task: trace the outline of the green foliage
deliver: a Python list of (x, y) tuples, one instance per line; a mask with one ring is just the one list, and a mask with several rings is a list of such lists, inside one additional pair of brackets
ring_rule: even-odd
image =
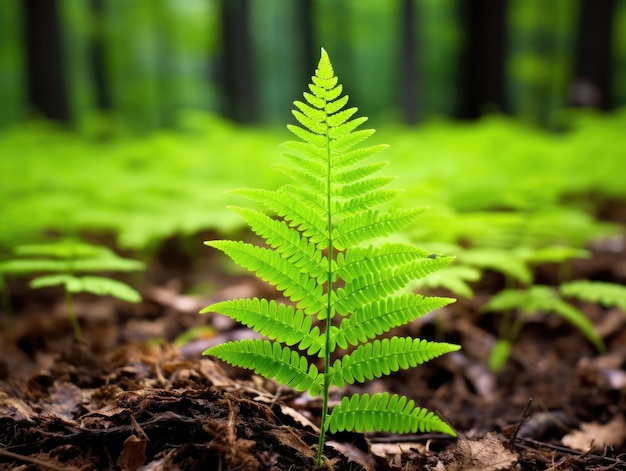
[(559, 289), (562, 295), (577, 298), (581, 300), (600, 304), (606, 307), (616, 307), (626, 312), (626, 287), (612, 283), (584, 280), (577, 280), (560, 285)]
[[(241, 171), (273, 158), (276, 140), (284, 139), (284, 131), (238, 127), (217, 118), (188, 111), (181, 116), (179, 132), (161, 131), (138, 138), (130, 138), (114, 128), (104, 128), (89, 135), (72, 134), (38, 121), (0, 131), (0, 247), (2, 253), (26, 241), (41, 241), (48, 230), (68, 237), (84, 231), (112, 233), (121, 247), (148, 251), (173, 235), (187, 236), (210, 230), (225, 236), (245, 227), (244, 221), (226, 207), (229, 201), (225, 189), (245, 187), (275, 188), (292, 178), (261, 165), (254, 173)], [(626, 173), (626, 161), (623, 157), (623, 130), (626, 125), (626, 109), (609, 115), (576, 114), (568, 118), (571, 131), (556, 136), (533, 130), (500, 116), (467, 125), (434, 121), (409, 130), (388, 125), (369, 139), (395, 142), (386, 153), (391, 163), (380, 173), (402, 175), (406, 191), (395, 201), (409, 208), (428, 203), (433, 209), (422, 216), (419, 223), (402, 230), (420, 241), (466, 242), (472, 246), (495, 247), (567, 245), (581, 249), (588, 241), (624, 230), (594, 219), (593, 213), (607, 199), (625, 199), (626, 191), (621, 176)], [(494, 165), (494, 157), (505, 147), (507, 156)], [(393, 182), (387, 191), (396, 191)]]
[[(376, 339), (379, 335), (453, 301), (447, 298), (424, 297), (407, 291), (408, 284), (448, 265), (451, 257), (429, 257), (428, 253), (409, 244), (388, 242), (386, 237), (412, 223), (422, 212), (422, 208), (396, 209), (387, 207), (398, 191), (385, 189), (393, 178), (371, 176), (386, 164), (364, 162), (387, 146), (357, 147), (375, 131), (357, 129), (367, 118), (353, 118), (357, 108), (345, 108), (348, 101), (324, 49), (304, 101), (296, 101), (293, 114), (301, 126), (289, 125), (288, 129), (301, 140), (284, 143), (286, 164), (276, 167), (291, 180), (277, 190), (240, 190), (236, 193), (266, 205), (277, 217), (273, 218), (249, 209), (234, 208), (266, 243), (263, 247), (248, 243), (224, 240), (206, 242), (272, 285), (293, 303), (288, 305), (271, 300), (237, 299), (210, 305), (200, 312), (219, 312), (239, 321), (266, 336), (266, 340), (242, 340), (214, 346), (203, 352), (237, 366), (245, 367), (285, 385), (323, 397), (322, 419), (317, 464), (321, 463), (325, 432), (338, 430), (437, 431), (454, 435), (454, 431), (438, 417), (403, 397), (384, 395), (346, 397), (332, 412), (328, 413), (329, 389), (384, 376), (400, 369), (407, 369), (459, 348), (453, 344), (406, 338)], [(310, 355), (323, 357), (323, 371), (319, 370)], [(343, 347), (352, 349), (350, 353), (340, 354)]]
[(516, 310), (518, 315), (510, 327), (507, 322), (503, 323), (506, 327), (497, 342), (490, 354), (489, 365), (492, 371), (498, 371), (505, 363), (508, 358), (512, 346), (519, 332), (524, 321), (532, 314), (539, 313), (556, 315), (573, 324), (595, 346), (598, 351), (603, 352), (605, 348), (603, 341), (596, 333), (593, 325), (584, 313), (562, 299), (557, 290), (547, 286), (539, 285), (534, 285), (526, 289), (506, 289), (494, 295), (483, 307), (483, 312), (495, 312), (508, 316), (510, 312)]
[(107, 277), (90, 275), (78, 276), (77, 273), (103, 272), (129, 272), (143, 270), (145, 265), (141, 262), (120, 257), (106, 247), (73, 241), (63, 241), (55, 243), (22, 245), (14, 249), (15, 258), (0, 262), (0, 276), (22, 276), (47, 273), (33, 278), (29, 284), (33, 288), (64, 286), (68, 312), (74, 331), (76, 340), (80, 343), (82, 336), (81, 330), (73, 309), (72, 294), (84, 292), (102, 296), (111, 296), (127, 302), (135, 303), (141, 300), (140, 294), (127, 284)]

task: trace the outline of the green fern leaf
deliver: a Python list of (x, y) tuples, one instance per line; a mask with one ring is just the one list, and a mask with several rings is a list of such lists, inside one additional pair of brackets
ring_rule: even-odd
[[(350, 107), (326, 53), (323, 49), (318, 67), (303, 101), (296, 101), (293, 114), (298, 124), (288, 125), (288, 129), (300, 140), (283, 143), (285, 163), (275, 167), (290, 178), (290, 182), (276, 190), (238, 190), (233, 192), (262, 204), (274, 214), (268, 215), (242, 208), (234, 208), (246, 221), (254, 233), (263, 239), (267, 247), (231, 241), (211, 241), (206, 244), (223, 251), (236, 263), (248, 269), (284, 293), (298, 308), (256, 298), (227, 301), (208, 306), (202, 312), (217, 311), (247, 325), (269, 339), (232, 342), (210, 348), (205, 352), (237, 366), (241, 366), (299, 390), (322, 395), (322, 427), (319, 440), (317, 467), (321, 464), (324, 440), (329, 424), (336, 430), (350, 428), (370, 430), (381, 423), (390, 431), (437, 430), (454, 433), (442, 420), (397, 396), (377, 395), (343, 402), (328, 420), (329, 387), (376, 377), (416, 365), (459, 348), (455, 345), (402, 338), (375, 339), (379, 335), (453, 301), (445, 298), (427, 298), (407, 293), (407, 285), (449, 264), (451, 257), (430, 257), (427, 252), (404, 244), (383, 244), (363, 246), (365, 242), (384, 237), (409, 225), (421, 214), (424, 208), (383, 210), (401, 191), (388, 188), (395, 177), (373, 175), (387, 163), (364, 162), (388, 147), (384, 145), (359, 148), (359, 144), (375, 132), (371, 129), (359, 129), (368, 119), (355, 116), (358, 108)], [(294, 346), (302, 352), (323, 357), (324, 373), (319, 373), (314, 363), (289, 348)], [(338, 347), (358, 347), (350, 354), (331, 359)], [(333, 324), (336, 313), (342, 317), (338, 327)]]
[(471, 287), (467, 282), (473, 282), (479, 280), (481, 276), (480, 271), (476, 268), (460, 265), (451, 265), (429, 275), (423, 278), (410, 283), (410, 287), (416, 289), (421, 289), (425, 288), (432, 289), (443, 288), (458, 296), (468, 298), (472, 298), (474, 294)]
[(261, 213), (247, 208), (235, 207), (229, 207), (242, 216), (254, 232), (265, 239), (266, 243), (276, 250), (285, 258), (302, 272), (307, 273), (321, 284), (327, 281), (327, 268), (328, 264), (326, 258), (296, 230), (291, 228), (283, 222), (271, 218)]
[(397, 190), (377, 190), (358, 197), (354, 197), (347, 200), (335, 200), (333, 206), (334, 213), (337, 217), (344, 218), (351, 216), (362, 214), (366, 210), (376, 206), (382, 205), (394, 200), (401, 191)]
[(15, 247), (14, 251), (16, 255), (23, 256), (45, 256), (66, 259), (73, 259), (89, 257), (103, 257), (116, 255), (111, 250), (106, 247), (89, 244), (77, 241), (67, 240), (53, 243), (41, 244), (27, 244)]
[(317, 244), (319, 249), (325, 249), (328, 245), (328, 235), (326, 232), (326, 221), (323, 216), (294, 198), (285, 198), (283, 193), (277, 191), (273, 191), (257, 189), (242, 189), (231, 192), (263, 203), (274, 212), (288, 222), (291, 227), (298, 228), (303, 236), (308, 238), (310, 242)]
[(318, 354), (322, 357), (326, 348), (318, 326), (312, 326), (312, 317), (304, 314), (302, 310), (296, 310), (291, 306), (277, 303), (273, 300), (253, 298), (254, 299), (238, 299), (215, 303), (202, 309), (199, 313), (217, 312), (225, 315), (253, 329), (262, 335), (290, 346), (297, 345), (299, 350), (306, 351), (308, 355)]
[(539, 285), (535, 285), (526, 290), (504, 290), (493, 296), (483, 308), (484, 312), (497, 312), (515, 309), (519, 309), (523, 316), (527, 316), (533, 313), (552, 313), (558, 315), (578, 328), (599, 351), (605, 351), (604, 344), (596, 332), (592, 323), (582, 312), (561, 299), (551, 287)]
[(586, 301), (600, 304), (606, 307), (617, 307), (623, 311), (626, 311), (626, 287), (612, 283), (583, 280), (579, 280), (562, 284), (559, 289), (563, 295), (577, 298)]
[(24, 275), (42, 272), (50, 272), (67, 271), (67, 263), (65, 260), (45, 259), (36, 259), (13, 259), (0, 262), (0, 274), (7, 275)]
[(242, 242), (219, 240), (205, 242), (206, 245), (219, 249), (225, 253), (238, 264), (254, 272), (263, 280), (275, 286), (307, 313), (314, 313), (323, 309), (322, 297), (323, 287), (312, 278), (298, 269), (286, 259), (281, 257), (278, 252)]
[(362, 165), (355, 168), (353, 167), (340, 171), (336, 171), (331, 174), (331, 181), (337, 184), (346, 184), (353, 183), (378, 171), (388, 165), (389, 162), (385, 161), (381, 161), (367, 165)]
[[(345, 172), (355, 171), (352, 166), (379, 153), (388, 148), (389, 147), (385, 144), (356, 149), (349, 152), (342, 151), (337, 153), (331, 160), (332, 170), (331, 176), (340, 175)], [(373, 129), (369, 134), (373, 133)], [(370, 130), (364, 132), (366, 133)]]
[(334, 408), (329, 416), (328, 427), (333, 434), (338, 431), (351, 430), (361, 432), (382, 431), (394, 433), (439, 432), (455, 436), (455, 431), (435, 414), (422, 408), (416, 407), (413, 400), (409, 400), (404, 396), (395, 395), (391, 396), (386, 392), (381, 394), (363, 395), (356, 394), (350, 397), (344, 397), (339, 405)]
[(407, 294), (390, 297), (357, 308), (351, 316), (343, 318), (338, 329), (331, 337), (332, 341), (342, 348), (347, 348), (349, 344), (355, 346), (360, 343), (374, 338), (398, 326), (404, 325), (432, 311), (443, 307), (453, 302), (453, 298), (431, 297), (424, 297), (420, 295)]
[(364, 273), (370, 273), (375, 272), (384, 267), (395, 267), (423, 259), (428, 258), (429, 252), (410, 245), (399, 243), (388, 243), (376, 246), (372, 244), (366, 248), (357, 247), (353, 248), (347, 252), (342, 252), (337, 255), (337, 261), (338, 265), (337, 274), (339, 276), (347, 282), (359, 277)]
[(364, 214), (360, 213), (345, 219), (339, 223), (333, 232), (333, 240), (337, 248), (341, 250), (351, 246), (357, 246), (363, 242), (380, 237), (384, 237), (405, 227), (415, 221), (424, 210), (426, 208), (416, 208), (405, 210), (398, 210), (388, 213), (372, 210), (368, 211)]
[(439, 257), (435, 259), (425, 258), (389, 268), (382, 266), (376, 271), (368, 272), (346, 282), (345, 287), (337, 289), (337, 299), (335, 307), (338, 313), (345, 316), (359, 307), (392, 294), (404, 288), (413, 280), (421, 278), (449, 264), (452, 259), (451, 257)]
[(83, 276), (79, 277), (65, 274), (57, 274), (38, 277), (32, 280), (30, 284), (31, 288), (39, 288), (57, 286), (63, 285), (70, 293), (88, 293), (100, 296), (111, 296), (124, 301), (132, 303), (136, 303), (141, 301), (141, 295), (135, 290), (125, 283), (115, 280), (107, 278), (95, 276)]
[(389, 339), (378, 340), (359, 346), (353, 353), (343, 356), (341, 360), (336, 360), (329, 371), (330, 383), (342, 388), (346, 383), (362, 382), (387, 375), (398, 370), (411, 368), (447, 353), (458, 350), (460, 346), (441, 342), (430, 342), (426, 340), (403, 337), (393, 337)]
[(324, 375), (320, 375), (316, 366), (308, 363), (307, 359), (296, 352), (267, 340), (249, 339), (238, 341), (230, 342), (214, 346), (206, 350), (203, 354), (215, 356), (234, 366), (250, 369), (264, 377), (274, 379), (279, 383), (290, 387), (298, 391), (308, 391), (313, 395), (319, 394)]

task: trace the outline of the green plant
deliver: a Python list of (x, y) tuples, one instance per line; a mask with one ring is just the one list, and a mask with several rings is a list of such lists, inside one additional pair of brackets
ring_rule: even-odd
[[(508, 359), (514, 342), (518, 335), (525, 320), (531, 315), (537, 313), (554, 314), (561, 317), (577, 327), (598, 350), (603, 352), (605, 348), (604, 343), (594, 330), (594, 326), (584, 313), (562, 299), (557, 290), (548, 286), (534, 285), (526, 289), (505, 289), (493, 296), (483, 307), (483, 311), (504, 314), (498, 338), (490, 353), (488, 363), (491, 370), (497, 372), (502, 368)], [(518, 315), (513, 318), (509, 313), (515, 309)]]
[(138, 292), (123, 282), (101, 276), (79, 276), (75, 273), (114, 271), (125, 272), (144, 270), (143, 262), (119, 257), (108, 248), (75, 241), (62, 241), (54, 243), (25, 245), (17, 246), (14, 250), (15, 255), (19, 257), (0, 262), (0, 276), (30, 275), (43, 272), (48, 274), (35, 277), (30, 282), (31, 288), (40, 288), (56, 286), (64, 286), (67, 309), (77, 342), (81, 342), (82, 336), (81, 328), (73, 308), (72, 294), (85, 292), (101, 296), (109, 295), (128, 302), (138, 302), (142, 299)]
[(393, 201), (399, 190), (383, 189), (394, 177), (372, 177), (386, 162), (362, 163), (387, 146), (358, 147), (374, 130), (356, 130), (367, 118), (352, 118), (357, 108), (345, 108), (349, 97), (345, 96), (324, 49), (304, 102), (296, 101), (293, 113), (301, 126), (289, 125), (288, 129), (301, 140), (283, 143), (288, 164), (276, 167), (292, 181), (276, 190), (238, 190), (234, 193), (265, 204), (277, 217), (241, 207), (234, 207), (256, 234), (264, 239), (266, 247), (236, 241), (218, 240), (206, 242), (281, 291), (294, 304), (285, 304), (265, 299), (234, 299), (207, 306), (201, 313), (214, 312), (226, 315), (252, 328), (268, 338), (230, 342), (209, 348), (204, 354), (213, 355), (233, 365), (250, 369), (281, 384), (322, 397), (322, 416), (316, 463), (321, 464), (326, 432), (383, 430), (398, 433), (422, 431), (438, 431), (454, 435), (453, 429), (433, 413), (418, 407), (406, 397), (386, 394), (344, 396), (340, 404), (329, 413), (329, 389), (384, 376), (411, 367), (460, 348), (456, 345), (409, 338), (375, 338), (391, 329), (450, 303), (453, 299), (416, 295), (405, 289), (407, 284), (449, 264), (451, 257), (436, 256), (407, 244), (385, 242), (385, 236), (410, 224), (422, 213), (422, 208), (401, 210), (385, 208), (374, 209)]
[(562, 295), (570, 297), (574, 297), (584, 301), (596, 303), (606, 307), (616, 307), (625, 312), (626, 312), (626, 287), (612, 283), (586, 280), (578, 280), (561, 284), (559, 288)]

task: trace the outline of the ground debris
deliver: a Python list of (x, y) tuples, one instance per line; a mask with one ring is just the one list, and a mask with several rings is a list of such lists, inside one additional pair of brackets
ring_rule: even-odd
[(511, 469), (518, 459), (516, 454), (506, 449), (498, 438), (490, 434), (479, 440), (470, 440), (463, 438), (459, 438), (454, 448), (449, 452), (452, 456), (451, 460), (445, 466), (445, 471), (498, 471)]

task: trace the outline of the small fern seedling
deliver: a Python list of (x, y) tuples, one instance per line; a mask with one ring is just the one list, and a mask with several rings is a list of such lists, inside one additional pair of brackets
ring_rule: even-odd
[[(557, 290), (551, 287), (542, 285), (534, 285), (524, 290), (512, 289), (506, 289), (499, 292), (490, 299), (483, 307), (483, 312), (490, 312), (508, 314), (503, 318), (508, 322), (503, 322), (500, 328), (500, 334), (491, 352), (488, 360), (489, 368), (494, 372), (501, 370), (509, 357), (514, 343), (526, 319), (531, 315), (535, 313), (555, 314), (567, 321), (579, 329), (596, 348), (600, 352), (605, 352), (605, 346), (602, 340), (596, 332), (592, 323), (583, 312), (561, 298)], [(514, 310), (519, 314), (510, 323), (508, 313)], [(566, 284), (575, 288), (580, 285), (573, 284)], [(589, 289), (590, 294), (594, 291)], [(569, 292), (566, 287), (565, 292)]]
[(54, 243), (25, 245), (15, 247), (14, 252), (17, 257), (0, 263), (0, 275), (30, 275), (40, 273), (48, 273), (33, 278), (30, 283), (31, 288), (40, 288), (56, 286), (64, 286), (65, 297), (69, 318), (73, 328), (76, 341), (80, 343), (82, 338), (81, 328), (73, 308), (73, 294), (85, 292), (101, 296), (109, 295), (127, 302), (139, 302), (141, 298), (140, 294), (126, 283), (102, 276), (78, 276), (77, 273), (103, 272), (107, 271), (124, 272), (144, 270), (143, 262), (120, 257), (106, 247), (73, 241), (63, 241)]
[[(222, 313), (254, 329), (267, 338), (228, 342), (210, 348), (204, 352), (236, 366), (252, 369), (258, 374), (300, 391), (322, 396), (322, 414), (316, 464), (321, 465), (325, 433), (345, 430), (366, 431), (376, 430), (397, 433), (435, 431), (455, 435), (453, 429), (434, 413), (415, 406), (414, 400), (394, 394), (357, 394), (345, 398), (329, 412), (329, 389), (381, 377), (422, 363), (461, 347), (451, 344), (404, 337), (378, 338), (381, 334), (452, 302), (451, 298), (427, 297), (412, 293), (405, 288), (412, 280), (421, 278), (449, 264), (451, 257), (436, 256), (407, 244), (385, 242), (386, 236), (414, 222), (423, 209), (387, 210), (385, 205), (395, 198), (399, 191), (383, 188), (395, 178), (371, 175), (386, 166), (387, 162), (364, 163), (367, 159), (385, 149), (385, 145), (358, 147), (374, 130), (356, 130), (367, 118), (352, 118), (358, 108), (345, 108), (349, 97), (343, 94), (326, 51), (322, 49), (319, 63), (303, 101), (296, 101), (293, 114), (301, 126), (289, 125), (288, 129), (300, 140), (283, 143), (287, 163), (276, 167), (292, 181), (275, 191), (259, 189), (237, 190), (237, 194), (262, 203), (273, 213), (273, 217), (252, 209), (234, 207), (254, 232), (266, 241), (264, 247), (238, 241), (218, 240), (204, 243), (224, 252), (235, 262), (277, 288), (291, 303), (287, 304), (265, 299), (236, 299), (213, 304), (200, 311)], [(323, 369), (317, 368), (316, 354)]]

